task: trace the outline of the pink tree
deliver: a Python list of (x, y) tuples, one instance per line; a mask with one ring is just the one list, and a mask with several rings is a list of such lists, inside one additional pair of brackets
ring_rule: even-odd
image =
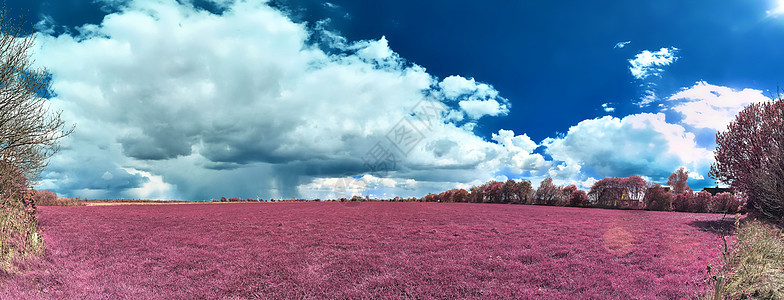
[(572, 206), (578, 207), (587, 205), (589, 200), (587, 195), (584, 191), (580, 190), (575, 190), (569, 195), (568, 200), (569, 205)]
[(644, 197), (643, 201), (647, 209), (652, 210), (672, 210), (672, 201), (671, 199), (672, 195), (665, 190), (661, 185), (654, 183), (647, 190)]
[(726, 131), (718, 133), (716, 137), (716, 147), (714, 151), (715, 162), (711, 167), (710, 175), (719, 181), (730, 185), (733, 190), (748, 195), (747, 207), (761, 217), (784, 224), (784, 102), (781, 98), (772, 102), (754, 103), (743, 109), (729, 125)]
[(622, 184), (623, 179), (616, 177), (602, 179), (594, 183), (589, 191), (588, 196), (592, 198), (596, 201), (596, 205), (602, 207), (617, 207), (619, 204), (624, 192)]
[(696, 194), (694, 198), (694, 204), (693, 211), (696, 212), (708, 212), (712, 196), (709, 192), (705, 191), (701, 191), (697, 193)]
[(689, 172), (683, 167), (680, 168), (670, 175), (668, 179), (667, 184), (671, 187), (671, 191), (675, 194), (680, 194), (686, 192), (691, 192), (691, 189), (687, 186), (688, 176)]
[(557, 186), (553, 184), (552, 179), (548, 177), (543, 180), (538, 187), (534, 196), (536, 200), (537, 204), (550, 205), (556, 205), (559, 201), (561, 189)]
[(534, 191), (532, 185), (530, 181), (522, 181), (517, 183), (515, 191), (516, 195), (517, 193), (517, 198), (520, 203), (526, 204), (530, 204)]

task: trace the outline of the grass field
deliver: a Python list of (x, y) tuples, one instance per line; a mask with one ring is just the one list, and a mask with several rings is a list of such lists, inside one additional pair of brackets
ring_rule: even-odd
[(132, 205), (65, 207), (40, 207), (40, 219), (47, 248), (46, 259), (31, 263), (24, 274), (6, 275), (0, 281), (0, 298), (100, 298), (151, 299), (192, 298), (265, 299), (290, 298), (432, 298), (655, 299), (689, 298), (707, 286), (706, 265), (718, 263), (721, 241), (713, 231), (722, 215), (511, 205), (425, 203), (259, 203), (172, 205)]

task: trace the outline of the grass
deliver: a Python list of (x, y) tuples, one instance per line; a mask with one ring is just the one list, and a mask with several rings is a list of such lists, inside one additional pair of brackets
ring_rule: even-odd
[(717, 233), (704, 230), (709, 222), (720, 219), (722, 215), (510, 205), (426, 203), (364, 203), (348, 205), (340, 203), (284, 203), (269, 206), (261, 203), (58, 207), (40, 207), (39, 216), (47, 246), (47, 269), (9, 278), (5, 284), (0, 281), (0, 299), (47, 298), (87, 299), (104, 298), (168, 299), (174, 298), (277, 299), (330, 298), (341, 299), (458, 298), (577, 299), (670, 299), (695, 297), (708, 285), (705, 267), (720, 255)]
[[(784, 299), (784, 237), (781, 230), (771, 225), (755, 220), (750, 220), (738, 226), (735, 243), (730, 249), (724, 253), (724, 270), (712, 277), (714, 282), (713, 291), (708, 295), (713, 299)], [(736, 225), (740, 223), (736, 221)]]
[(33, 211), (24, 208), (20, 201), (12, 200), (2, 200), (0, 203), (0, 273), (12, 273), (16, 272), (16, 265), (29, 257), (39, 255), (43, 253), (43, 241), (37, 227), (37, 221)]

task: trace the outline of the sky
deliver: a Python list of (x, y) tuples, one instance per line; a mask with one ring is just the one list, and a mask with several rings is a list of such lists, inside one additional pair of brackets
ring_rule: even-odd
[(22, 14), (38, 36), (31, 56), (51, 73), (55, 96), (48, 101), (76, 131), (62, 141), (61, 151), (53, 156), (37, 187), (73, 197), (209, 200), (223, 196), (246, 198), (340, 198), (357, 194), (375, 197), (417, 197), (454, 188), (465, 188), (492, 180), (531, 180), (535, 185), (548, 176), (558, 184), (575, 184), (585, 190), (602, 177), (641, 175), (652, 182), (665, 183), (668, 175), (681, 166), (691, 171), (689, 185), (696, 190), (717, 184), (708, 176), (717, 132), (722, 130), (746, 104), (771, 100), (782, 80), (784, 33), (784, 1), (767, 0), (687, 1), (656, 0), (604, 2), (600, 5), (583, 1), (328, 1), (283, 0), (271, 1), (213, 0), (6, 0), (10, 15)]

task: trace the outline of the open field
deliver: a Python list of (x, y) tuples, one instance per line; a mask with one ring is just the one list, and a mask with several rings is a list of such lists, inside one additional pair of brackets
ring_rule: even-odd
[(720, 240), (710, 229), (722, 215), (513, 205), (428, 203), (370, 203), (312, 203), (89, 206), (85, 207), (40, 207), (40, 218), (47, 246), (47, 259), (32, 265), (26, 274), (7, 276), (0, 281), (0, 298), (125, 298), (129, 299), (214, 298), (467, 298), (488, 297), (554, 299), (637, 299), (682, 298), (692, 296), (704, 286), (706, 265), (718, 263)]

